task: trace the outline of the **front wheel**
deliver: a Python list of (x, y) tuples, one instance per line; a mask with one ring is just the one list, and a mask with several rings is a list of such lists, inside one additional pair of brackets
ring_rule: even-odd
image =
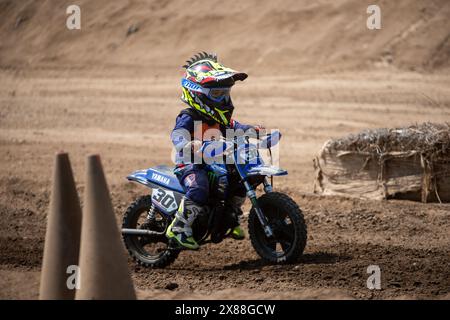
[(271, 263), (291, 263), (296, 261), (302, 254), (305, 248), (307, 240), (307, 230), (302, 211), (296, 203), (288, 196), (282, 193), (276, 192), (272, 192), (263, 195), (257, 200), (259, 206), (267, 220), (273, 232), (273, 237), (267, 237), (261, 225), (254, 208), (251, 209), (249, 217), (249, 233), (252, 245), (258, 254), (264, 259)]

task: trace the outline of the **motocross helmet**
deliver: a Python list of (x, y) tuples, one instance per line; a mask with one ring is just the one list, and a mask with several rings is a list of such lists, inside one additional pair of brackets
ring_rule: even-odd
[(213, 54), (202, 52), (189, 59), (186, 65), (182, 66), (187, 69), (181, 81), (182, 89), (182, 95), (181, 100), (199, 113), (202, 117), (225, 126), (229, 126), (234, 108), (230, 95), (231, 88), (237, 80), (243, 81), (247, 78), (247, 74), (228, 68), (217, 62), (217, 55)]

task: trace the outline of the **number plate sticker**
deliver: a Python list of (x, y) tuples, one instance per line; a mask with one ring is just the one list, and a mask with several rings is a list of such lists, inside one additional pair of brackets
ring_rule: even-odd
[(172, 191), (161, 189), (155, 189), (152, 194), (152, 198), (153, 202), (157, 204), (159, 206), (169, 212), (176, 210), (178, 207), (174, 194)]

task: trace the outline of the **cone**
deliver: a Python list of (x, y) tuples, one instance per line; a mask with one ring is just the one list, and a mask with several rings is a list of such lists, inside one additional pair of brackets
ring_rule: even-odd
[(76, 299), (136, 299), (133, 283), (129, 273), (125, 249), (117, 225), (99, 155), (92, 155), (87, 158), (87, 171), (83, 215), (79, 264), (81, 279), (80, 288), (76, 294)]
[(70, 265), (78, 265), (78, 259), (80, 240), (81, 218), (81, 209), (70, 164), (69, 158), (67, 153), (56, 153), (55, 164), (53, 174), (53, 184), (45, 240), (44, 252), (40, 286), (40, 299), (73, 299), (75, 295), (75, 288), (69, 289), (67, 282), (71, 274), (67, 272)]

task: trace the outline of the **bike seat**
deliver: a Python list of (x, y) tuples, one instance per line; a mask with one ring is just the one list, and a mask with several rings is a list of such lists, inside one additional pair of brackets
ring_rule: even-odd
[(146, 179), (151, 182), (164, 188), (172, 190), (181, 193), (185, 193), (183, 186), (179, 182), (177, 176), (173, 172), (173, 168), (166, 165), (161, 165), (155, 167), (149, 168), (146, 173)]

